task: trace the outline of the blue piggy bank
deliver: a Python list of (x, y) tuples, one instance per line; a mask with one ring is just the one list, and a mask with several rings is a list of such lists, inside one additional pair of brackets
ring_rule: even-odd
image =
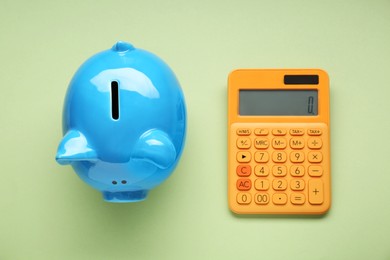
[(184, 97), (179, 83), (171, 69), (159, 58), (150, 52), (135, 48), (131, 44), (124, 42), (117, 42), (111, 49), (98, 53), (87, 60), (76, 72), (68, 87), (63, 110), (63, 132), (64, 136), (59, 145), (55, 160), (62, 165), (70, 164), (81, 179), (96, 189), (101, 191), (105, 200), (111, 202), (132, 202), (144, 200), (150, 190), (168, 178), (177, 165), (183, 150), (186, 133), (186, 107)]

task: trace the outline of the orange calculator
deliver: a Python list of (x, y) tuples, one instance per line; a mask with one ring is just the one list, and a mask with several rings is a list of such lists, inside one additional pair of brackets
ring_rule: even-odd
[(228, 80), (228, 198), (230, 210), (238, 214), (324, 214), (330, 208), (331, 200), (330, 161), (330, 144), (329, 81), (327, 73), (318, 69), (239, 69), (230, 73)]

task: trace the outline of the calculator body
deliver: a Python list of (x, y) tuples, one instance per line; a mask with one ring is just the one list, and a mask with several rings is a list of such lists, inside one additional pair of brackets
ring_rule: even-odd
[(330, 156), (330, 143), (329, 80), (326, 72), (318, 69), (239, 69), (230, 73), (228, 80), (228, 197), (229, 209), (238, 214), (323, 214), (327, 212), (331, 203)]

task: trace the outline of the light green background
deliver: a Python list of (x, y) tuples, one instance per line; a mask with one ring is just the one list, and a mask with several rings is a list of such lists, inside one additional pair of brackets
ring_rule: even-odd
[[(209, 0), (187, 1), (28, 1), (0, 0), (0, 143), (0, 259), (287, 259), (390, 259), (390, 140), (390, 1), (213, 1)], [(104, 202), (99, 193), (80, 181), (71, 168), (58, 166), (53, 159), (61, 136), (61, 117), (63, 100), (69, 80), (80, 64), (92, 54), (111, 47), (117, 40), (125, 40), (159, 55), (173, 68), (183, 86), (188, 108), (188, 131), (186, 147), (178, 168), (168, 180), (152, 192), (147, 200), (141, 203), (119, 205)], [(328, 72), (331, 80), (331, 125), (333, 204), (330, 212), (324, 217), (240, 217), (229, 212), (227, 204), (227, 156), (226, 152), (227, 96), (227, 75), (235, 68), (322, 68)]]

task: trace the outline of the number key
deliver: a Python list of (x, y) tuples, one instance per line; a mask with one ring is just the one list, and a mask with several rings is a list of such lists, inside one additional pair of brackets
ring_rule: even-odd
[(287, 180), (283, 179), (276, 179), (273, 181), (273, 185), (272, 185), (274, 190), (278, 190), (279, 191), (288, 189), (287, 188)]
[(272, 170), (272, 174), (277, 177), (279, 177), (286, 176), (287, 172), (287, 170), (286, 166), (282, 165), (280, 166), (274, 166)]
[(268, 190), (270, 185), (268, 180), (266, 179), (256, 179), (255, 181), (255, 185), (254, 185), (256, 190)]
[(287, 158), (287, 156), (285, 152), (279, 151), (278, 152), (274, 152), (272, 158), (273, 161), (277, 163), (281, 163), (286, 162)]
[(304, 189), (305, 188), (305, 184), (304, 180), (300, 179), (295, 179), (291, 181), (290, 186), (292, 190), (296, 191), (300, 191)]
[(300, 163), (304, 161), (304, 157), (305, 157), (304, 153), (301, 151), (295, 151), (297, 152), (293, 152), (290, 154), (290, 158), (291, 162), (296, 163)]

